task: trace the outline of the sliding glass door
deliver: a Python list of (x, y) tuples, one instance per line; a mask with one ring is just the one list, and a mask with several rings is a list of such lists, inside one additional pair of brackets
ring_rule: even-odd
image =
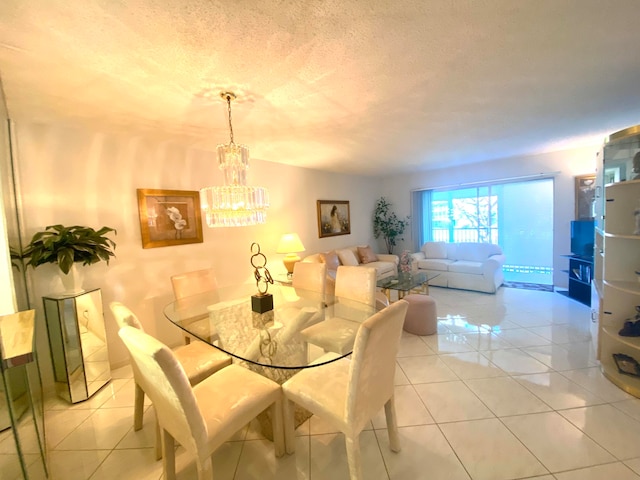
[(482, 242), (499, 244), (506, 256), (505, 280), (518, 282), (552, 284), (553, 242), (553, 179), (545, 178), (526, 181), (505, 182), (460, 188), (438, 189), (414, 192), (414, 213), (422, 220), (415, 223), (418, 229), (415, 235), (417, 246), (426, 241), (463, 242)]

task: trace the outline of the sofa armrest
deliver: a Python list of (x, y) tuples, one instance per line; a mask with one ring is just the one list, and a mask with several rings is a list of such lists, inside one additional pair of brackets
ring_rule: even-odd
[(506, 259), (506, 256), (503, 254), (496, 254), (489, 257), (490, 260), (494, 260), (500, 264), (498, 265), (503, 265)]
[(377, 254), (378, 260), (381, 261), (394, 263), (396, 265), (400, 264), (399, 263), (399, 258), (397, 255), (389, 254)]
[[(487, 259), (484, 263), (483, 261), (482, 267), (483, 275), (487, 277), (493, 277), (496, 272), (501, 268), (504, 262), (504, 255), (495, 255)], [(493, 258), (497, 256), (499, 258)]]
[(412, 253), (411, 256), (414, 262), (426, 259), (426, 257), (425, 253), (421, 251), (421, 252)]

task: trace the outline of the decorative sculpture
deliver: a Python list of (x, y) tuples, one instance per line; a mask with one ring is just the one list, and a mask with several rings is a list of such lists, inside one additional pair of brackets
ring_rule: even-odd
[(251, 257), (251, 264), (254, 269), (254, 276), (256, 280), (256, 284), (258, 291), (258, 295), (252, 295), (252, 311), (259, 314), (262, 314), (273, 310), (273, 297), (268, 291), (269, 284), (273, 284), (274, 281), (269, 271), (266, 267), (267, 260), (265, 255), (261, 253), (259, 244), (254, 242), (251, 246), (251, 251), (253, 254)]

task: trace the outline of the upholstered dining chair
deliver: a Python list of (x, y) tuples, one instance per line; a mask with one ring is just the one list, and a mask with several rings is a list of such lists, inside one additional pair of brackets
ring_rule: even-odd
[[(198, 270), (177, 274), (170, 277), (175, 298), (179, 300), (183, 298), (217, 289), (217, 283), (213, 269), (201, 269)], [(184, 334), (184, 339), (186, 345), (192, 340), (191, 336)]]
[(376, 270), (372, 268), (351, 266), (338, 266), (335, 285), (336, 302), (332, 306), (333, 314), (327, 313), (324, 321), (308, 327), (301, 332), (302, 337), (309, 343), (318, 346), (326, 352), (332, 352), (343, 355), (351, 350), (357, 331), (363, 318), (358, 313), (358, 308), (354, 306), (354, 302), (359, 305), (364, 304), (376, 308)]
[[(173, 350), (177, 360), (183, 367), (191, 385), (195, 385), (219, 370), (231, 364), (231, 357), (215, 348), (200, 341), (195, 341), (187, 345), (182, 345)], [(109, 306), (115, 318), (119, 328), (130, 326), (145, 331), (136, 315), (127, 307), (121, 303), (113, 301)], [(145, 391), (140, 380), (140, 375), (133, 364), (135, 388), (134, 413), (134, 430), (141, 430), (143, 423), (144, 401)]]
[(299, 288), (304, 290), (319, 293), (323, 299), (326, 289), (326, 264), (313, 262), (297, 262), (294, 266), (292, 282), (292, 286), (295, 288)]
[(264, 410), (270, 407), (274, 420), (274, 447), (276, 456), (281, 456), (284, 452), (282, 416), (282, 394), (280, 385), (256, 373), (236, 365), (228, 366), (192, 387), (185, 371), (173, 352), (159, 341), (136, 328), (125, 326), (119, 330), (119, 335), (128, 349), (139, 376), (141, 384), (153, 402), (162, 433), (163, 463), (165, 479), (175, 480), (175, 441), (196, 458), (198, 480), (213, 479), (213, 467), (212, 454), (222, 444)]
[(359, 438), (360, 433), (370, 420), (384, 407), (391, 451), (400, 452), (400, 445), (394, 403), (394, 378), (397, 354), (404, 320), (408, 306), (406, 301), (400, 300), (370, 317), (361, 324), (356, 336), (353, 353), (350, 359), (343, 358), (322, 366), (302, 370), (282, 385), (285, 397), (284, 408), (285, 441), (287, 454), (295, 451), (292, 402), (320, 417), (344, 433), (351, 480), (363, 480), (360, 457)]

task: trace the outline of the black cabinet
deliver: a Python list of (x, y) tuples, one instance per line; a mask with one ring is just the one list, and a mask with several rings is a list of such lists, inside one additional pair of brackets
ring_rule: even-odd
[(593, 279), (593, 258), (569, 255), (568, 284), (568, 296), (588, 306), (591, 304), (591, 282)]

